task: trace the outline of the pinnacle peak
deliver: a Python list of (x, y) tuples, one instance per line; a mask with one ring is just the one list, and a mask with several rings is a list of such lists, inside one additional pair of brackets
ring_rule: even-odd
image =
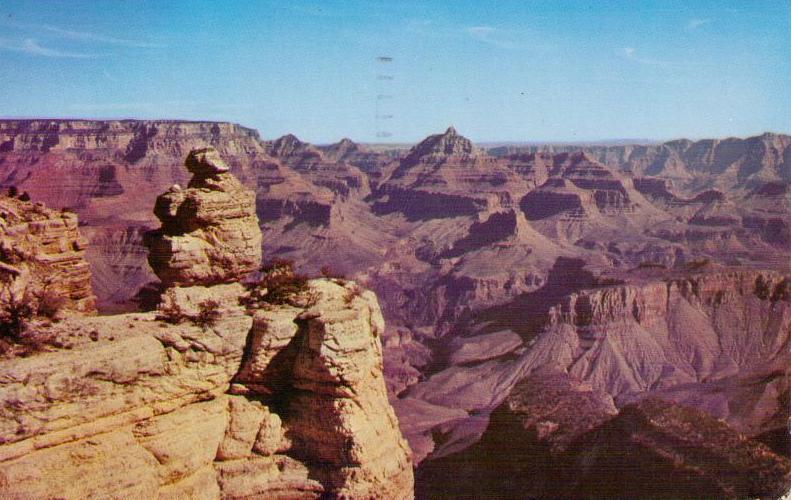
[(280, 137), (278, 140), (283, 141), (302, 142), (293, 134), (289, 133)]
[(458, 135), (457, 131), (456, 130), (453, 126), (451, 126), (445, 131), (445, 135)]

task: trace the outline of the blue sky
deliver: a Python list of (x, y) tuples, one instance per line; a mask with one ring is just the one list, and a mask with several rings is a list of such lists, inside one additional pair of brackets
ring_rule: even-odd
[[(788, 0), (582, 1), (402, 1), (288, 2), (284, 1), (190, 2), (0, 1), (0, 117), (168, 118), (230, 121), (257, 128), (266, 139), (291, 132), (310, 142), (325, 143), (348, 137), (360, 141), (414, 141), (452, 125), (474, 141), (538, 141), (743, 136), (769, 131), (791, 132), (789, 28)], [(392, 56), (392, 62), (377, 62), (377, 56)], [(391, 133), (386, 140), (376, 134)]]

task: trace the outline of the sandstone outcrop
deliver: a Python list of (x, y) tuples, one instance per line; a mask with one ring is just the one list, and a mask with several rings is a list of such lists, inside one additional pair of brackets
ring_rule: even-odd
[(191, 175), (183, 164), (189, 151), (210, 145), (218, 151), (239, 181), (249, 189), (255, 189), (258, 196), (256, 208), (260, 222), (284, 219), (314, 221), (332, 201), (332, 193), (303, 179), (286, 165), (268, 155), (266, 144), (254, 130), (231, 123), (164, 120), (0, 120), (0, 186), (4, 189), (14, 186), (54, 209), (67, 208), (77, 213), (88, 242), (89, 260), (96, 270), (92, 278), (100, 309), (111, 311), (130, 308), (129, 303), (141, 287), (155, 279), (146, 261), (147, 253), (142, 242), (142, 233), (160, 226), (150, 209), (158, 195), (174, 184), (188, 185)]
[(261, 257), (261, 236), (255, 209), (255, 194), (245, 188), (233, 177), (215, 149), (207, 148), (191, 151), (186, 161), (186, 166), (193, 176), (185, 190), (176, 185), (157, 199), (154, 212), (163, 224), (159, 230), (148, 234), (145, 241), (149, 249), (149, 264), (165, 286), (226, 283), (241, 279), (260, 265)]
[[(194, 150), (186, 164), (195, 175), (186, 190), (170, 190), (156, 206), (164, 227), (155, 237), (204, 237), (217, 248), (229, 249), (222, 262), (208, 259), (192, 261), (175, 252), (177, 266), (156, 267), (168, 286), (158, 311), (110, 316), (71, 316), (60, 322), (34, 325), (54, 341), (44, 352), (5, 361), (0, 379), (0, 496), (7, 498), (261, 498), (413, 498), (413, 476), (410, 452), (388, 400), (384, 378), (381, 339), (385, 326), (376, 297), (353, 283), (319, 279), (308, 282), (308, 306), (272, 305), (262, 310), (244, 306), (247, 289), (234, 281), (252, 266), (250, 252), (231, 250), (240, 231), (232, 225), (246, 220), (260, 261), (260, 235), (251, 206), (252, 198), (226, 170), (213, 149)], [(199, 268), (190, 272), (190, 261)]]
[(242, 498), (264, 494), (284, 498), (350, 497), (355, 498), (410, 498), (412, 494), (412, 466), (394, 414), (387, 401), (383, 376), (380, 339), (383, 326), (376, 298), (368, 292), (348, 299), (352, 290), (325, 280), (310, 284), (321, 299), (308, 310), (286, 306), (249, 315), (238, 304), (240, 285), (219, 285), (206, 289), (223, 303), (221, 317), (213, 327), (205, 329), (191, 324), (167, 325), (150, 313), (89, 318), (73, 317), (51, 327), (52, 333), (67, 340), (70, 348), (7, 361), (0, 384), (0, 493), (3, 497), (76, 498), (119, 496), (127, 498)]
[(61, 301), (64, 309), (88, 313), (95, 312), (95, 299), (90, 284), (90, 268), (85, 259), (86, 241), (79, 232), (76, 214), (64, 211), (58, 212), (48, 209), (41, 204), (21, 200), (13, 196), (1, 195), (0, 200), (0, 280), (4, 284), (0, 294), (0, 303), (12, 298), (19, 300), (26, 292), (33, 295), (46, 294)]

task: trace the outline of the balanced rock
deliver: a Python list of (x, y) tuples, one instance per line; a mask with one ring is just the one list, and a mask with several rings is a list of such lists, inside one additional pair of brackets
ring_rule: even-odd
[(215, 149), (211, 147), (195, 149), (190, 152), (184, 164), (192, 174), (199, 177), (210, 177), (222, 173), (228, 172), (229, 169)]
[(255, 194), (244, 186), (231, 174), (215, 149), (210, 147), (190, 151), (185, 164), (193, 176), (186, 189), (176, 186), (157, 198), (154, 212), (162, 224), (160, 229), (147, 233), (145, 243), (149, 250), (148, 262), (165, 287), (177, 285), (209, 285), (237, 281), (259, 266), (262, 254), (261, 245), (262, 238), (255, 210)]

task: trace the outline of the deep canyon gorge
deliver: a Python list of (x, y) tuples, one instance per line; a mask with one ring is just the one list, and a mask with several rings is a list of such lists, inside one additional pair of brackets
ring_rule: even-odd
[[(475, 145), (452, 127), (409, 147), (358, 144), (348, 139), (329, 145), (312, 145), (290, 135), (271, 140), (233, 123), (154, 120), (0, 120), (0, 188), (17, 194), (0, 198), (0, 272), (64, 296), (72, 315), (50, 326), (60, 343), (42, 353), (11, 359), (0, 381), (3, 421), (0, 445), (0, 493), (45, 495), (50, 484), (74, 473), (89, 478), (96, 491), (129, 496), (293, 496), (410, 497), (414, 487), (417, 498), (538, 497), (773, 497), (789, 489), (789, 336), (791, 136), (768, 133), (753, 137), (616, 145)], [(239, 304), (244, 278), (264, 260), (287, 259), (312, 280), (318, 302), (255, 310)], [(210, 298), (219, 304), (220, 322), (208, 330), (192, 325), (161, 327), (150, 297), (162, 295), (187, 310)], [(50, 475), (46, 470), (68, 462), (73, 471)], [(145, 480), (124, 482), (129, 469)]]

